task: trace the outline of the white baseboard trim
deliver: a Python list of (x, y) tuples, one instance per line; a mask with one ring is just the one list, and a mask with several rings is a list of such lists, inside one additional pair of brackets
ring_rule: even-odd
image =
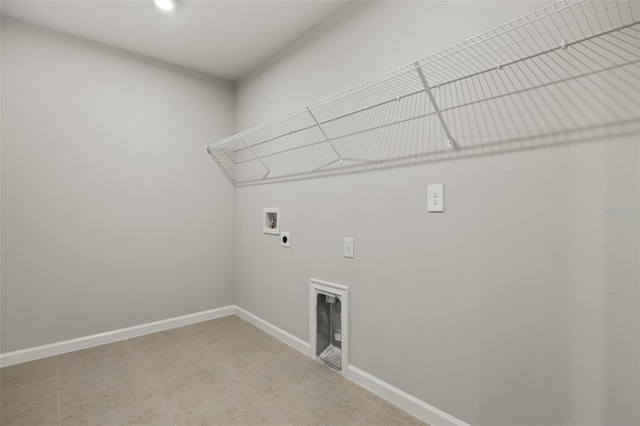
[(21, 350), (0, 354), (0, 367), (4, 367), (70, 352), (140, 336), (183, 326), (195, 323), (235, 314), (235, 305), (224, 307), (200, 312), (144, 324), (83, 337)]
[[(224, 307), (210, 310), (140, 325), (36, 347), (17, 351), (0, 354), (0, 366), (4, 367), (74, 351), (114, 342), (222, 317), (234, 314), (306, 355), (311, 356), (309, 343), (289, 333), (236, 305), (231, 305)], [(469, 426), (468, 424), (444, 412), (376, 377), (350, 364), (345, 373), (346, 377), (370, 391), (403, 409), (433, 426)]]
[(419, 418), (424, 420), (432, 426), (469, 426), (466, 422), (462, 421), (447, 413), (417, 398), (370, 374), (351, 365), (348, 365), (347, 376), (351, 380), (406, 411)]
[(251, 313), (238, 306), (235, 306), (235, 314), (265, 332), (287, 344), (297, 350), (310, 357), (310, 344), (307, 342), (289, 333), (274, 325)]
[[(347, 378), (388, 401), (430, 424), (432, 426), (471, 426), (466, 423), (397, 388), (392, 385), (349, 364), (346, 372), (343, 372)], [(235, 311), (236, 315), (308, 356), (312, 356), (310, 343), (304, 341), (240, 307), (236, 306)]]

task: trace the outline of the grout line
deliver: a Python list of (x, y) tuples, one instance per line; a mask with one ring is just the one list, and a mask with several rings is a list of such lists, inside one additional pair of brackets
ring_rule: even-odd
[(155, 397), (160, 401), (166, 413), (174, 426), (177, 426), (168, 408), (153, 383), (150, 379), (146, 371), (142, 365), (135, 351), (127, 339), (124, 341), (131, 352), (139, 367), (142, 371), (150, 386), (153, 392)]
[(61, 419), (61, 406), (60, 389), (59, 368), (59, 363), (58, 356), (55, 357), (56, 363), (56, 374), (57, 394), (58, 416), (58, 424), (60, 425), (62, 424)]
[[(335, 384), (353, 396), (361, 400), (373, 409), (362, 417), (349, 424), (353, 426), (360, 423), (364, 418), (373, 417), (384, 407), (356, 394), (354, 388), (360, 388), (371, 393), (383, 401), (389, 402), (357, 383), (347, 376), (336, 372), (315, 359), (311, 358), (321, 368), (317, 369), (304, 362), (302, 357), (307, 358), (304, 353), (301, 353), (284, 342), (277, 341), (268, 346), (276, 345), (281, 343), (285, 346), (287, 351), (269, 355), (254, 363), (247, 364), (234, 368), (228, 366), (221, 360), (216, 358), (214, 351), (215, 345), (211, 345), (211, 349), (195, 336), (185, 330), (184, 326), (176, 328), (181, 330), (196, 346), (203, 349), (207, 355), (211, 355), (211, 360), (221, 366), (261, 400), (280, 418), (288, 425), (292, 425), (271, 402), (263, 397), (260, 393), (239, 376), (236, 371), (241, 372), (245, 368), (250, 368), (254, 365), (259, 366), (271, 359), (281, 358), (283, 363), (290, 361), (311, 372), (315, 372), (325, 379)], [(130, 338), (122, 341), (149, 383), (154, 396), (159, 399), (173, 426), (177, 426), (176, 422), (156, 387), (145, 370), (138, 355), (130, 341), (136, 338)], [(61, 415), (61, 404), (59, 356), (55, 356), (56, 370), (58, 417), (58, 424), (62, 426)], [(260, 336), (274, 337), (265, 331), (258, 329), (260, 333), (256, 336), (243, 337), (243, 340), (253, 345), (259, 345), (262, 340)], [(283, 397), (297, 393), (312, 387), (317, 384), (317, 380), (312, 380), (311, 382), (284, 392)], [(228, 389), (211, 401), (216, 401), (234, 390)], [(176, 345), (172, 345), (152, 351), (152, 353), (162, 352)], [(220, 346), (223, 350), (232, 343), (227, 343)], [(252, 324), (238, 317), (242, 321), (254, 327)], [(289, 350), (293, 351), (293, 355), (288, 354)], [(296, 359), (297, 355), (302, 359)], [(406, 411), (398, 407), (402, 412)]]
[(185, 329), (185, 333), (199, 346), (209, 354), (211, 354), (210, 353), (207, 347), (197, 338), (192, 334), (188, 332)]
[(252, 392), (256, 395), (274, 412), (283, 420), (284, 420), (286, 424), (292, 426), (292, 425), (271, 403), (265, 399), (254, 389), (244, 381), (241, 377), (237, 375), (235, 371), (225, 365), (225, 368), (228, 370), (241, 382)]
[[(171, 419), (174, 426), (177, 426), (163, 399), (160, 396), (143, 367), (134, 351), (133, 350), (136, 360), (142, 369), (154, 392), (163, 405), (168, 414)], [(206, 346), (190, 333), (183, 329), (185, 335), (189, 337), (195, 344), (205, 351), (206, 355), (213, 355)], [(213, 361), (217, 363), (225, 369), (228, 370), (235, 376), (233, 373), (225, 364), (218, 360), (212, 359)], [(220, 395), (212, 400), (218, 400), (227, 394), (232, 391), (230, 389), (223, 391)], [(162, 352), (168, 348), (164, 348), (153, 352)], [(185, 326), (181, 327), (178, 328), (187, 327)]]
[[(306, 369), (318, 373), (322, 378), (323, 380), (327, 380), (333, 383), (352, 396), (360, 400), (374, 409), (356, 420), (349, 425), (353, 426), (367, 417), (371, 414), (377, 412), (382, 409), (371, 402), (357, 395), (335, 380), (319, 371), (312, 368), (301, 363), (296, 360), (291, 361)], [(303, 386), (288, 391), (283, 394), (283, 397), (286, 396), (301, 392), (317, 384), (313, 381)], [(268, 400), (266, 400), (255, 390), (251, 386), (246, 385), (279, 415), (283, 417), (277, 408), (272, 405)], [(246, 384), (243, 380), (238, 377), (242, 381)], [(236, 373), (231, 370), (234, 374)]]
[[(323, 380), (327, 380), (335, 384), (353, 396), (361, 400), (373, 409), (362, 417), (354, 420), (350, 425), (355, 425), (373, 413), (377, 413), (382, 407), (377, 406), (372, 402), (356, 394), (351, 390), (351, 386), (347, 386), (338, 379), (346, 379), (350, 384), (361, 387), (346, 376), (342, 376), (318, 362), (321, 369), (315, 369), (294, 358), (290, 360), (308, 371), (319, 374)], [(218, 364), (226, 370), (250, 391), (254, 394), (282, 420), (288, 425), (292, 425), (274, 405), (238, 375), (235, 370), (242, 370), (242, 367), (232, 368), (222, 361), (216, 358), (213, 347), (209, 348), (205, 343), (184, 329), (184, 334), (208, 355)], [(128, 350), (133, 356), (137, 365), (141, 369), (151, 388), (155, 397), (159, 399), (165, 411), (174, 426), (177, 426), (176, 422), (156, 387), (151, 380), (142, 364), (138, 355), (129, 339), (123, 340)], [(317, 382), (313, 379), (310, 383), (285, 392), (282, 396), (288, 396), (314, 386)], [(58, 414), (59, 424), (61, 424), (59, 369), (58, 357), (56, 355), (56, 371), (58, 383)], [(259, 360), (256, 365), (260, 365), (268, 360), (282, 357), (285, 363), (288, 353), (269, 354), (268, 356)], [(254, 344), (261, 340), (259, 335), (242, 340)], [(229, 388), (211, 401), (218, 400), (233, 391)], [(270, 334), (258, 329), (264, 336), (270, 336)], [(222, 350), (231, 343), (221, 345)], [(153, 352), (161, 352), (168, 348), (163, 348)], [(291, 348), (285, 343), (284, 344), (289, 349)], [(274, 341), (273, 345), (278, 344)], [(333, 374), (338, 374), (338, 377)]]
[[(249, 385), (231, 368), (221, 361), (217, 360), (217, 362), (221, 365), (233, 375), (238, 380), (245, 385), (245, 387), (255, 394), (271, 409), (288, 425), (292, 426), (292, 424), (274, 407), (266, 400), (255, 390)], [(191, 336), (196, 343), (206, 351), (209, 355), (213, 355), (207, 347), (200, 341), (196, 337), (189, 333), (186, 333)], [(237, 317), (241, 320), (251, 325), (251, 324), (239, 317)], [(259, 331), (267, 335), (269, 335), (261, 330)], [(260, 363), (262, 363), (263, 359)]]
[[(346, 386), (338, 381), (333, 379), (330, 375), (325, 374), (321, 372), (322, 375), (332, 381), (353, 396), (363, 401), (367, 404), (371, 406), (373, 410), (365, 415), (365, 416), (355, 421), (352, 426), (354, 426), (361, 421), (366, 418), (373, 415), (379, 411), (383, 410), (383, 405), (378, 405), (371, 401), (359, 395), (357, 395), (353, 388), (359, 388), (371, 393), (385, 403), (390, 403), (382, 398), (374, 394), (370, 391), (352, 380), (349, 377), (341, 375), (340, 376), (350, 383)], [(404, 412), (406, 410), (399, 409)], [(325, 366), (325, 368), (331, 368)], [(396, 404), (391, 404), (394, 406)], [(334, 372), (332, 373), (339, 374)]]
[[(330, 375), (326, 374), (321, 371), (318, 371), (324, 378), (332, 382), (346, 392), (352, 396), (360, 400), (373, 409), (368, 412), (363, 416), (357, 419), (349, 425), (351, 426), (355, 426), (364, 419), (377, 412), (382, 410), (383, 406), (379, 406), (368, 400), (358, 395), (354, 392), (348, 387), (338, 381), (333, 379)], [(323, 367), (330, 370), (329, 371), (335, 374), (340, 374), (333, 371), (328, 365)], [(341, 377), (349, 381), (351, 381), (345, 376), (340, 375), (339, 377)], [(353, 381), (351, 384), (355, 384)]]
[[(285, 419), (269, 404), (256, 392), (241, 378), (235, 373), (235, 371), (228, 366), (223, 362), (217, 359), (213, 360), (228, 371), (249, 390), (257, 394), (259, 398), (265, 402), (269, 408), (270, 408), (280, 417), (284, 420), (286, 424), (291, 426), (291, 424)], [(191, 334), (187, 333), (194, 341), (197, 345), (205, 351), (209, 356), (216, 357), (205, 344)], [(213, 400), (215, 401), (220, 399), (232, 390), (227, 390)], [(230, 343), (221, 345), (222, 349)]]
[[(265, 399), (260, 393), (248, 384), (241, 378), (238, 375), (233, 369), (225, 365), (226, 368), (243, 383), (280, 417), (288, 424), (292, 425), (269, 400)], [(308, 388), (314, 385), (314, 381), (311, 382), (298, 388), (287, 391), (282, 395), (284, 397)], [(318, 371), (294, 359), (290, 360), (304, 369), (320, 374), (323, 378), (330, 379)], [(261, 365), (268, 360), (280, 357), (284, 358), (289, 355), (285, 353), (280, 353), (269, 356), (260, 360), (256, 365)], [(260, 332), (268, 336), (273, 337), (261, 329)], [(285, 344), (282, 342), (289, 349), (294, 349)], [(240, 318), (247, 323), (244, 319)]]
[[(355, 420), (351, 425), (354, 425), (366, 418), (371, 414), (382, 410), (382, 406), (378, 406), (372, 402), (356, 394), (351, 388), (354, 386), (364, 389), (359, 385), (346, 376), (334, 371), (334, 370), (313, 358), (313, 360), (317, 362), (321, 369), (315, 369), (302, 363), (294, 359), (292, 361), (304, 368), (315, 372), (319, 374), (324, 378), (335, 384), (352, 396), (360, 400), (364, 403), (372, 408), (373, 410), (362, 417)], [(297, 392), (300, 392), (314, 385), (313, 381), (299, 388), (294, 389), (285, 393), (285, 395), (290, 395)], [(279, 356), (283, 356), (283, 354), (279, 354), (268, 357), (267, 359), (271, 359)], [(349, 383), (342, 383), (334, 376), (335, 375)], [(269, 334), (261, 330), (261, 331), (267, 335)], [(260, 363), (265, 362), (264, 358)], [(328, 375), (326, 372), (332, 373)]]

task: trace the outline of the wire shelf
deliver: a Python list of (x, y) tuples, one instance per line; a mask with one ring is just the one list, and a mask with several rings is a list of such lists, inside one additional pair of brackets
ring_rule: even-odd
[(304, 109), (209, 145), (207, 150), (234, 185), (238, 186), (302, 178), (317, 175), (342, 173), (514, 149), (568, 142), (613, 135), (637, 133), (640, 129), (640, 3), (628, 0), (605, 2), (568, 0), (557, 2), (403, 67), (316, 103)]

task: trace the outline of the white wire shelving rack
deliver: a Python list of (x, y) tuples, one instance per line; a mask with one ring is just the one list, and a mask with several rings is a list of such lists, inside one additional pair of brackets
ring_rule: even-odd
[(625, 0), (598, 2), (583, 0), (567, 0), (556, 2), (498, 27), (290, 114), (207, 146), (207, 151), (235, 186), (240, 186), (417, 163), (562, 143), (566, 143), (625, 134), (637, 134), (640, 130), (640, 2)]

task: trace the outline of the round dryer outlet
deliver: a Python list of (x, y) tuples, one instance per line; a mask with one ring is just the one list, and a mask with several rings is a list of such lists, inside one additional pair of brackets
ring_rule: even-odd
[(290, 233), (288, 232), (282, 232), (280, 233), (281, 245), (283, 247), (290, 247)]

